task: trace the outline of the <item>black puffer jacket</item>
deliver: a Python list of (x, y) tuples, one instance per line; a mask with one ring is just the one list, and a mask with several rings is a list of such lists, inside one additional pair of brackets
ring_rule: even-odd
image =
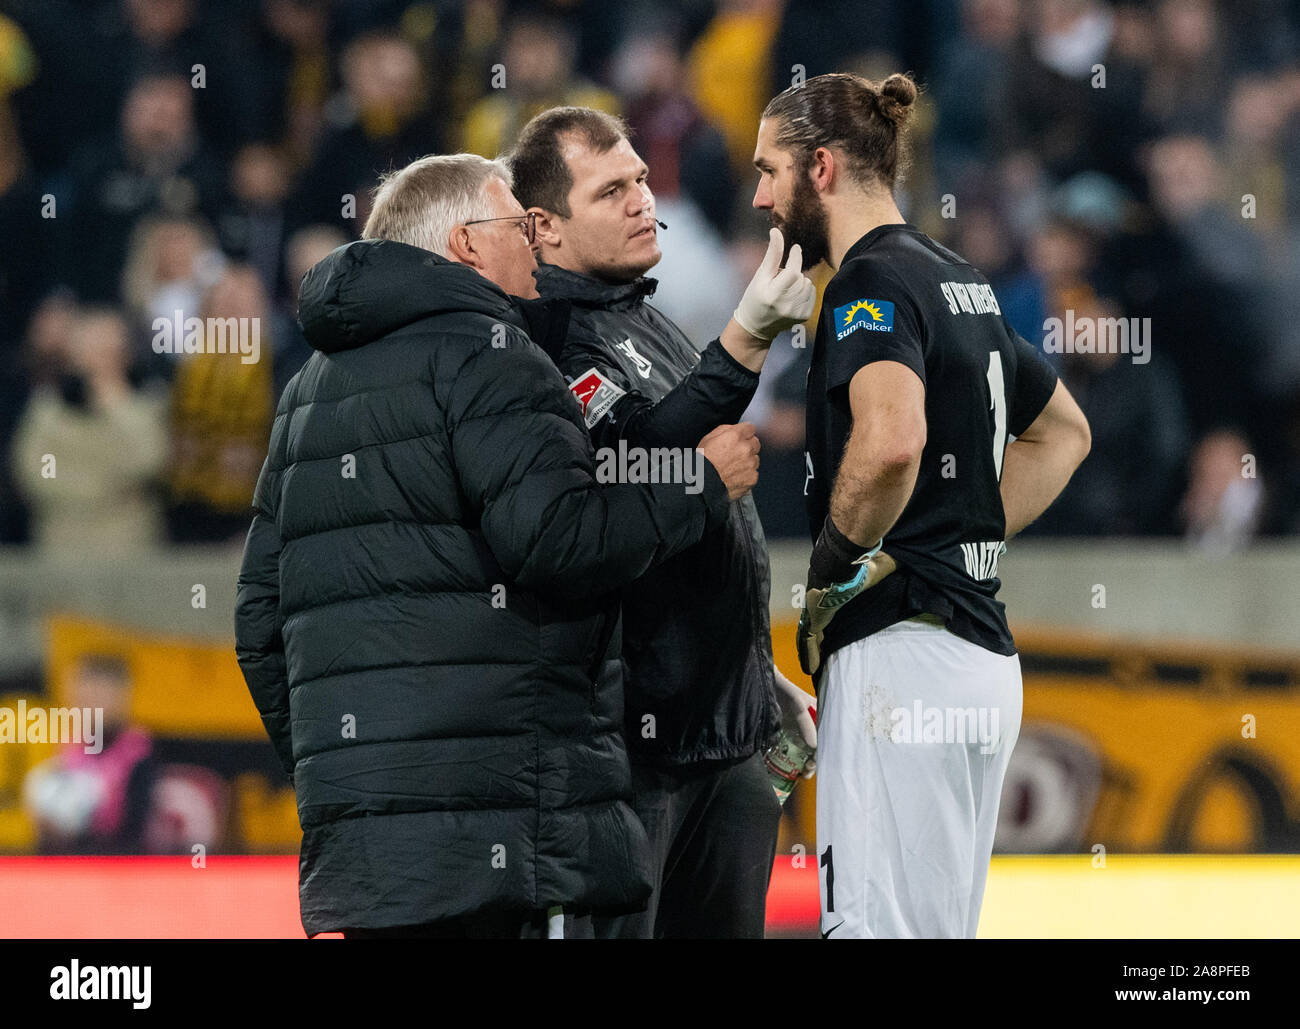
[(527, 337), (521, 308), (473, 270), (403, 244), (363, 240), (337, 250), (305, 278), (298, 314), (315, 354), (287, 387), (278, 407), (239, 580), (236, 620), (238, 658), (269, 735), (294, 778), (303, 832), (299, 882), (303, 922), (308, 932), (413, 924), (489, 910), (532, 912), (555, 904), (614, 909), (634, 906), (646, 896), (644, 833), (624, 801), (631, 785), (623, 741), (615, 590), (728, 519), (727, 491), (710, 464), (703, 493), (692, 495), (673, 485), (597, 486), (580, 407), (549, 358)]

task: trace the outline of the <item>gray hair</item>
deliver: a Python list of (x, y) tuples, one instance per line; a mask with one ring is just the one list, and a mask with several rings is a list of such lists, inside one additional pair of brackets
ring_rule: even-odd
[(475, 154), (462, 153), (453, 155), (432, 155), (421, 158), (401, 169), (383, 176), (375, 192), (372, 209), (363, 231), (364, 238), (388, 239), (422, 248), (447, 258), (449, 237), (454, 228), (469, 221), (493, 216), (483, 192), (491, 178), (499, 178), (509, 187), (513, 184), (511, 170), (503, 162), (487, 159)]

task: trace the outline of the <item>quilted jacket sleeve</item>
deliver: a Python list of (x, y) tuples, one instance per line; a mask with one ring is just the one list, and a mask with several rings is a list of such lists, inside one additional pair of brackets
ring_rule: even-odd
[(728, 519), (728, 491), (712, 465), (694, 450), (685, 451), (694, 481), (598, 483), (590, 444), (577, 403), (553, 364), (531, 344), (480, 349), (466, 362), (450, 392), (446, 408), (454, 461), (463, 491), (480, 511), (483, 534), (504, 570), (526, 587), (565, 596), (594, 596), (614, 590), (640, 577), (647, 569), (698, 541), (704, 532)]
[(235, 610), (236, 656), (251, 695), (267, 732), (286, 773), (292, 778), (294, 763), (290, 726), (289, 695), (280, 610), (279, 564), (281, 540), (275, 516), (280, 473), (271, 465), (276, 452), (276, 439), (283, 422), (278, 420), (270, 452), (261, 472), (254, 496), (255, 515), (247, 537), (238, 578)]

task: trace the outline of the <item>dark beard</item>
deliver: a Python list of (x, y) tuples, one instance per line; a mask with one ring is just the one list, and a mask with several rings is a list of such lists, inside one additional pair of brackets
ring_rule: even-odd
[(791, 247), (797, 243), (802, 247), (802, 266), (806, 270), (829, 257), (829, 230), (827, 213), (817, 193), (806, 176), (798, 176), (787, 217), (783, 218), (773, 212), (770, 217), (772, 224), (781, 230), (785, 241), (785, 252), (782, 262), (783, 267), (788, 258)]

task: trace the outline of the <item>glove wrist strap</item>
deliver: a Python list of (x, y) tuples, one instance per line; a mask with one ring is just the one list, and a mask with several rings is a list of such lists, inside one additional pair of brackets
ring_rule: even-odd
[(865, 564), (878, 553), (883, 545), (883, 538), (871, 547), (865, 547), (852, 541), (837, 528), (828, 514), (810, 560), (810, 588), (822, 588), (834, 584), (852, 580), (859, 570), (858, 566)]

